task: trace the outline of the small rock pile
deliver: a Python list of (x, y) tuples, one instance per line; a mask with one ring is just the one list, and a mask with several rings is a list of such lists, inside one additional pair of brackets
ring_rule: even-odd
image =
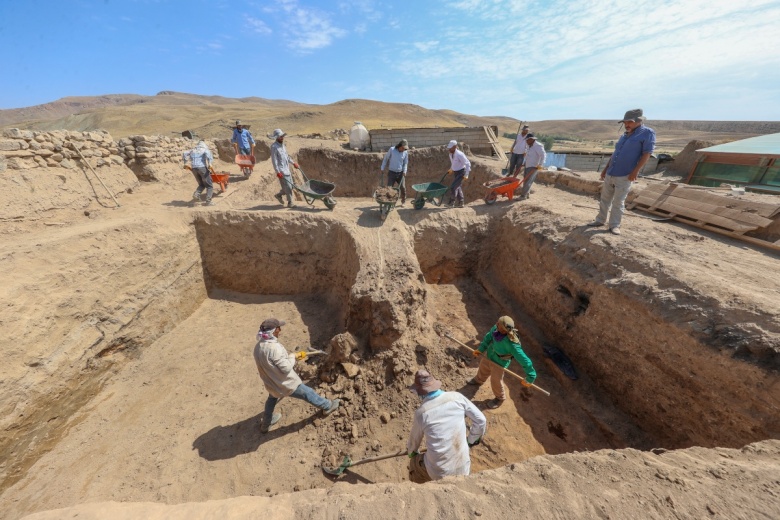
[(3, 131), (0, 141), (0, 172), (7, 169), (18, 170), (27, 170), (37, 168), (63, 168), (72, 169), (76, 167), (79, 156), (76, 150), (80, 150), (82, 155), (87, 158), (93, 167), (98, 168), (102, 166), (123, 165), (124, 161), (119, 149), (110, 134), (105, 131), (82, 132), (70, 131), (57, 131), (47, 132), (23, 130), (14, 128)]

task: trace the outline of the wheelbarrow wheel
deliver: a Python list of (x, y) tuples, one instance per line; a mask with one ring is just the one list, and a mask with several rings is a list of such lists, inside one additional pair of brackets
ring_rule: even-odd
[(326, 206), (329, 210), (333, 210), (335, 208), (336, 204), (336, 200), (329, 196), (324, 198), (323, 197), (323, 201)]
[(498, 196), (496, 192), (492, 191), (486, 195), (484, 199), (485, 203), (489, 205), (490, 205), (494, 204), (497, 200)]
[(418, 210), (423, 208), (425, 204), (425, 199), (421, 199), (415, 199), (413, 204), (414, 208), (414, 209)]

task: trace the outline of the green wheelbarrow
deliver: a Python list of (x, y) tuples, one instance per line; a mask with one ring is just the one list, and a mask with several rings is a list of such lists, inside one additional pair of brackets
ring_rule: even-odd
[(412, 189), (417, 193), (413, 202), (413, 207), (416, 209), (422, 209), (427, 201), (437, 206), (441, 205), (443, 201), (444, 195), (451, 187), (443, 184), (442, 183), (449, 173), (449, 171), (442, 176), (439, 182), (424, 183), (412, 185)]
[(315, 180), (310, 180), (306, 175), (302, 169), (298, 168), (305, 181), (301, 186), (297, 185), (293, 182), (287, 181), (293, 189), (300, 192), (307, 204), (312, 205), (318, 200), (322, 200), (325, 205), (329, 210), (333, 210), (336, 205), (336, 200), (331, 196), (335, 188), (335, 184), (327, 182)]

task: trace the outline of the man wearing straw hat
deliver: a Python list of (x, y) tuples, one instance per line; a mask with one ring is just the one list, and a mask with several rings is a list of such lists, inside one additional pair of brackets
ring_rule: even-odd
[[(410, 461), (410, 481), (421, 483), (456, 475), (468, 475), (470, 471), (470, 461), (469, 448), (479, 443), (486, 430), (486, 417), (471, 401), (458, 392), (445, 392), (441, 390), (442, 383), (425, 370), (418, 370), (415, 375), (414, 384), (409, 388), (422, 398), (422, 404), (415, 412), (413, 425), (407, 445)], [(427, 453), (421, 454), (417, 452), (425, 435)], [(465, 417), (471, 419), (471, 425), (467, 433)]]
[(536, 373), (530, 358), (524, 353), (512, 319), (508, 316), (502, 316), (492, 328), (488, 331), (480, 345), (473, 353), (476, 358), (486, 352), (486, 354), (481, 360), (477, 374), (468, 384), (479, 386), (485, 383), (489, 376), (495, 398), (488, 402), (487, 407), (493, 409), (498, 408), (507, 399), (503, 384), (504, 369), (508, 367), (512, 359), (516, 359), (525, 372), (526, 380), (520, 383), (524, 386), (529, 388), (536, 378)]
[(293, 181), (289, 166), (292, 165), (298, 169), (298, 164), (293, 161), (288, 154), (284, 144), (284, 138), (287, 134), (280, 129), (274, 129), (272, 136), (274, 142), (271, 147), (271, 156), (272, 166), (280, 182), (281, 190), (274, 197), (283, 205), (283, 196), (286, 196), (288, 209), (296, 206), (292, 201), (292, 189)]

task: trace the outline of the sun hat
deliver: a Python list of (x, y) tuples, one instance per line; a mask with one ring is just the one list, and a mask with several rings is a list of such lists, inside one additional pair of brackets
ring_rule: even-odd
[(408, 148), (408, 143), (407, 139), (403, 139), (398, 143), (397, 147), (401, 147), (402, 146)]
[(450, 149), (454, 147), (457, 147), (457, 143), (458, 144), (456, 140), (450, 140), (447, 146), (447, 149)]
[(643, 115), (643, 110), (640, 108), (636, 109), (633, 109), (626, 112), (623, 119), (619, 122), (631, 121), (636, 122), (644, 122), (646, 118)]
[(236, 128), (238, 126), (242, 126), (242, 124), (240, 120), (236, 120), (235, 123)]
[(528, 125), (524, 125), (523, 124), (522, 129), (530, 129), (530, 126)]
[(408, 389), (415, 391), (419, 395), (424, 395), (440, 389), (442, 385), (442, 382), (436, 379), (427, 371), (421, 369), (416, 372), (414, 382)]
[(278, 128), (273, 131), (272, 137), (275, 139), (286, 135), (287, 134), (280, 129)]
[(519, 344), (519, 339), (516, 332), (513, 319), (508, 316), (501, 316), (498, 320), (497, 324), (502, 328), (507, 331), (507, 334), (512, 341)]
[(276, 318), (271, 318), (264, 320), (260, 326), (260, 331), (271, 331), (282, 326), (286, 324), (285, 320), (280, 320)]

